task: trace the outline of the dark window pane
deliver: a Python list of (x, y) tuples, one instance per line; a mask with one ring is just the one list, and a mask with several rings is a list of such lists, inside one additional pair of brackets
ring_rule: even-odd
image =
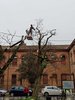
[(4, 85), (4, 76), (3, 74), (0, 78), (0, 86), (3, 87)]
[(14, 58), (12, 62), (13, 65), (17, 65), (17, 57), (14, 57)]
[(48, 75), (47, 74), (43, 74), (43, 84), (48, 84)]
[(12, 85), (16, 85), (16, 75), (14, 75), (16, 74), (12, 75)]

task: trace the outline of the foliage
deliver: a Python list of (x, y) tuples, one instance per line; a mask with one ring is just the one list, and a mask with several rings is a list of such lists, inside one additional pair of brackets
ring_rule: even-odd
[(27, 97), (29, 98), (18, 99), (21, 100), (36, 100), (32, 97)]
[[(18, 71), (20, 74), (19, 78), (22, 79), (28, 79), (31, 84), (34, 84), (35, 81), (40, 75), (39, 71), (38, 68), (39, 70), (38, 65), (38, 57), (32, 53), (31, 52), (25, 55), (23, 55), (22, 60), (22, 62), (20, 66), (19, 67)], [(46, 57), (42, 56), (43, 57), (40, 57), (41, 64), (40, 67), (44, 68), (47, 64), (47, 62)]]
[(36, 78), (38, 77), (38, 73), (37, 60), (37, 56), (33, 55), (35, 54), (29, 53), (25, 55), (23, 55), (22, 60), (22, 62), (18, 70), (20, 74), (20, 78), (22, 79), (26, 79), (27, 78), (32, 85), (34, 83)]
[(48, 56), (47, 58), (46, 54), (42, 54), (40, 59), (41, 65), (39, 66), (45, 68), (48, 62)]

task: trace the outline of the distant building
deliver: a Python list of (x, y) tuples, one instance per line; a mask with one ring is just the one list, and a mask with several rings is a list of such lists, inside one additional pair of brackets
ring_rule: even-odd
[[(62, 87), (63, 83), (62, 82), (66, 80), (67, 81), (68, 81), (72, 80), (74, 83), (74, 88), (75, 86), (75, 40), (73, 40), (73, 42), (69, 45), (50, 45), (50, 46), (48, 45), (46, 49), (47, 51), (47, 53), (46, 53), (49, 59), (53, 59), (54, 61), (47, 65), (47, 66), (44, 70), (42, 74), (41, 81), (41, 86), (48, 85), (58, 85), (56, 86)], [(19, 74), (16, 70), (16, 68), (17, 70), (19, 66), (21, 63), (21, 61), (24, 53), (25, 55), (26, 53), (31, 51), (35, 53), (37, 53), (38, 48), (36, 47), (38, 46), (27, 46), (24, 44), (23, 44), (18, 51), (13, 61), (10, 65), (5, 71), (2, 77), (1, 79), (0, 77), (0, 87), (2, 87), (8, 89), (12, 86), (15, 85), (20, 85), (20, 81), (18, 80)], [(9, 59), (13, 52), (16, 47), (15, 48), (9, 49), (4, 52), (5, 60), (4, 58), (1, 62), (0, 60), (0, 67), (2, 67), (8, 59)], [(23, 80), (22, 84), (25, 85), (23, 86), (30, 84), (26, 81), (28, 80)], [(6, 46), (2, 46), (3, 51), (6, 48), (8, 47)]]

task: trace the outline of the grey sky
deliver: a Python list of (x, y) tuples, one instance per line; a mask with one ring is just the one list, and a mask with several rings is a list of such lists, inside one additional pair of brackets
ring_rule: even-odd
[[(43, 19), (43, 23), (45, 28), (48, 29), (55, 29), (56, 27), (56, 36), (53, 37), (52, 40), (73, 40), (75, 37), (75, 0), (0, 0), (0, 32), (7, 32), (8, 29), (12, 34), (16, 31), (16, 34), (20, 36), (25, 34), (25, 29), (26, 31), (27, 27), (28, 29), (30, 24), (34, 24), (36, 19)], [(62, 41), (62, 43), (67, 43), (63, 41)], [(61, 41), (57, 41), (60, 42), (61, 42)]]

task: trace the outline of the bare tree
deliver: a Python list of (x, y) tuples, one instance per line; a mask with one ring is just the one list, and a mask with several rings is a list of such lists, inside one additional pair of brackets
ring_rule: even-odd
[(37, 52), (37, 63), (38, 61), (36, 68), (37, 66), (38, 74), (37, 72), (38, 76), (35, 81), (34, 86), (33, 95), (35, 98), (35, 100), (37, 100), (38, 96), (38, 93), (40, 88), (39, 85), (40, 87), (40, 82), (41, 76), (43, 71), (46, 66), (46, 63), (43, 67), (42, 64), (44, 63), (48, 60), (46, 56), (46, 50), (48, 42), (52, 36), (54, 36), (56, 33), (56, 29), (49, 30), (45, 32), (44, 33), (41, 29), (40, 23), (41, 25), (41, 19), (37, 24), (35, 28), (31, 23), (30, 29), (29, 27), (29, 30), (26, 30), (27, 34), (28, 34), (27, 38), (30, 38), (32, 35), (33, 41), (35, 40), (37, 44), (38, 47)]
[[(37, 96), (37, 94), (40, 88), (39, 87), (40, 82), (39, 84), (41, 77), (42, 73), (44, 69), (44, 67), (41, 67), (42, 63), (43, 63), (46, 56), (45, 53), (46, 55), (46, 48), (47, 44), (51, 37), (55, 35), (56, 31), (56, 29), (53, 29), (45, 32), (41, 32), (39, 28), (41, 28), (39, 26), (41, 22), (39, 22), (35, 30), (35, 35), (36, 33), (39, 37), (38, 38), (38, 66), (39, 74), (40, 74), (38, 78), (35, 83), (35, 89), (34, 96), (38, 97)], [(36, 86), (37, 83), (37, 88)], [(43, 57), (43, 59), (41, 58)], [(43, 41), (44, 41), (44, 42), (43, 43)], [(41, 60), (42, 59), (42, 62)]]

